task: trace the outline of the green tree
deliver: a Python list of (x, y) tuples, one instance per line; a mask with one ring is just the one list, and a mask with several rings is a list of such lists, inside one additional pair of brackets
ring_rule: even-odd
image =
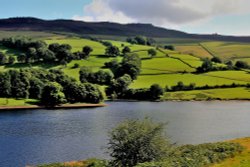
[(39, 79), (34, 77), (30, 79), (30, 83), (29, 94), (29, 98), (34, 99), (39, 99), (41, 98), (42, 90), (44, 86), (44, 83)]
[(108, 148), (110, 152), (110, 156), (114, 159), (111, 160), (111, 166), (116, 167), (132, 167), (140, 163), (155, 161), (159, 160), (167, 156), (168, 152), (170, 148), (170, 144), (165, 135), (164, 134), (164, 125), (166, 124), (152, 122), (150, 119), (145, 119), (141, 121), (136, 120), (132, 120), (126, 121), (120, 124), (109, 133), (109, 137)]
[(149, 54), (152, 58), (153, 57), (157, 55), (157, 51), (154, 49), (149, 49), (148, 52), (148, 56)]
[(45, 86), (42, 92), (40, 101), (42, 105), (44, 105), (48, 107), (54, 107), (54, 106), (62, 104), (66, 102), (65, 96), (63, 92), (63, 89), (61, 85), (55, 82), (51, 82), (46, 85)]
[(7, 58), (5, 54), (1, 52), (0, 53), (0, 65), (3, 65), (7, 63)]
[(137, 36), (133, 39), (135, 40), (137, 44), (142, 45), (146, 45), (147, 44), (147, 40), (146, 37), (142, 36)]
[(245, 69), (249, 68), (249, 66), (247, 62), (241, 61), (237, 61), (235, 64), (235, 65), (237, 68), (241, 68)]
[(14, 64), (16, 60), (14, 56), (9, 56), (8, 61), (9, 64)]
[(80, 73), (80, 81), (83, 83), (89, 82), (89, 80), (90, 80), (92, 76), (90, 75), (94, 75), (93, 74), (90, 68), (86, 67), (82, 67), (80, 70), (79, 75)]
[(164, 91), (162, 87), (158, 84), (154, 84), (150, 87), (149, 92), (150, 90), (150, 98), (154, 100), (161, 99), (159, 98), (163, 95)]
[(9, 74), (11, 77), (11, 93), (12, 97), (17, 98), (28, 98), (29, 96), (29, 91), (28, 91), (30, 87), (29, 78), (29, 74), (24, 70), (16, 71), (18, 70), (11, 70), (10, 69)]
[(127, 46), (125, 46), (122, 51), (123, 55), (124, 55), (131, 52), (131, 49)]
[(84, 102), (88, 101), (86, 100), (87, 96), (87, 92), (85, 86), (83, 84), (79, 84), (75, 82), (70, 82), (69, 84), (64, 87), (64, 93), (68, 102), (73, 103)]
[(84, 58), (90, 57), (89, 56), (92, 51), (93, 53), (93, 48), (89, 46), (84, 46), (82, 50), (82, 51), (85, 56)]
[(4, 72), (0, 72), (0, 97), (9, 97), (11, 94), (11, 80), (10, 80), (11, 78), (8, 72), (2, 73)]
[(222, 60), (218, 57), (214, 57), (210, 60), (213, 62), (218, 63), (222, 63)]
[(25, 63), (26, 59), (26, 55), (23, 53), (21, 53), (17, 58), (18, 62), (21, 63)]
[(120, 66), (116, 69), (114, 69), (113, 73), (115, 74), (116, 78), (117, 78), (126, 74), (130, 75), (130, 77), (134, 80), (136, 79), (140, 72), (141, 66), (141, 61), (140, 57), (136, 54), (131, 54), (133, 55), (125, 55), (121, 63), (120, 62)]
[(105, 54), (108, 56), (112, 57), (116, 57), (120, 55), (120, 51), (118, 47), (114, 46), (110, 46), (106, 48)]
[(115, 95), (120, 96), (127, 90), (129, 85), (132, 83), (132, 79), (131, 79), (130, 75), (126, 74), (123, 76), (118, 78), (112, 82), (106, 90), (107, 95), (109, 96), (113, 96)]

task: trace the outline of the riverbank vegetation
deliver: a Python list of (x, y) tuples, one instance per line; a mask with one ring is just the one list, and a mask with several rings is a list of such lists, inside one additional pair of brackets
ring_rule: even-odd
[(244, 148), (240, 144), (232, 142), (209, 143), (197, 145), (186, 145), (180, 146), (170, 143), (164, 132), (165, 124), (152, 122), (153, 121), (147, 118), (141, 121), (137, 120), (130, 120), (123, 122), (109, 132), (108, 148), (111, 159), (109, 160), (104, 160), (92, 159), (84, 161), (62, 163), (58, 163), (47, 165), (42, 165), (38, 167), (68, 167), (72, 166), (79, 167), (170, 167), (174, 166), (179, 167), (201, 167), (210, 165), (221, 162), (226, 159), (234, 157), (245, 152)]

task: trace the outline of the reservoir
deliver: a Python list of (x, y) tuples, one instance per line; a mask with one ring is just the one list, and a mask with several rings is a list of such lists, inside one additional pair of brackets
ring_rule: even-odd
[(94, 157), (99, 158), (108, 158), (107, 148), (108, 131), (124, 120), (129, 119), (142, 119), (146, 117), (150, 117), (157, 122), (167, 122), (166, 131), (167, 135), (173, 143), (182, 144), (196, 144), (220, 141), (250, 136), (250, 103), (242, 101), (231, 101), (225, 102), (215, 101), (213, 102), (108, 102), (109, 107), (96, 108), (60, 110), (28, 110), (5, 112), (0, 112), (0, 166), (17, 167), (22, 167), (26, 165), (33, 165), (56, 162), (60, 162), (76, 160), (81, 160)]

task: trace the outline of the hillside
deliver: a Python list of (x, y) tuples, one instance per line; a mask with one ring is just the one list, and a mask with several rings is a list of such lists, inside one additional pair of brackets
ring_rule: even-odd
[(34, 31), (57, 32), (70, 33), (77, 34), (82, 36), (91, 34), (92, 35), (104, 35), (125, 36), (129, 36), (142, 35), (150, 37), (169, 38), (178, 38), (191, 39), (214, 40), (226, 41), (245, 42), (250, 42), (250, 37), (223, 36), (215, 34), (213, 35), (207, 35), (189, 34), (184, 32), (162, 28), (154, 26), (151, 24), (122, 24), (106, 22), (87, 22), (68, 20), (45, 20), (34, 18), (25, 17), (23, 18), (18, 18), (0, 19), (0, 30), (9, 30), (16, 31), (25, 30)]

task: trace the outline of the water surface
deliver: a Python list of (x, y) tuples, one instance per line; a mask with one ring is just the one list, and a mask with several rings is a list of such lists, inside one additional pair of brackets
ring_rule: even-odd
[(47, 163), (86, 159), (91, 157), (104, 158), (108, 158), (105, 147), (107, 142), (107, 131), (122, 121), (129, 118), (137, 118), (152, 117), (153, 120), (160, 122), (169, 122), (166, 131), (172, 142), (176, 142), (179, 144), (199, 144), (199, 143), (220, 141), (230, 139), (250, 136), (250, 102), (238, 102), (163, 102), (159, 103), (147, 102), (114, 102), (108, 103), (109, 107), (89, 109), (57, 110), (37, 110), (4, 112), (0, 113), (0, 166), (9, 167), (21, 167), (29, 164), (33, 165)]

